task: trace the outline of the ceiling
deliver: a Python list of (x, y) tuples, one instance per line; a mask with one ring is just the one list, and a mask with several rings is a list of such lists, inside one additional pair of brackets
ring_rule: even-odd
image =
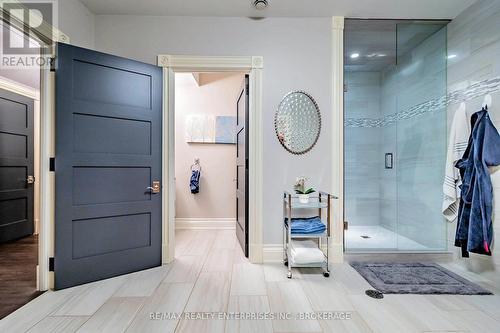
[(269, 7), (261, 11), (252, 8), (251, 0), (121, 0), (80, 0), (89, 10), (95, 14), (124, 15), (187, 16), (217, 16), (254, 17), (258, 16), (275, 17), (320, 17), (339, 16), (363, 18), (394, 18), (405, 19), (409, 18), (426, 19), (451, 19), (455, 17), (466, 8), (476, 1), (474, 0), (344, 0), (269, 0)]
[[(444, 21), (379, 20), (346, 20), (344, 29), (345, 33), (344, 43), (345, 45), (345, 53), (344, 63), (346, 71), (381, 71), (397, 63), (397, 58), (400, 59), (433, 34), (444, 27), (448, 23)], [(352, 54), (358, 54), (358, 58), (351, 58)]]

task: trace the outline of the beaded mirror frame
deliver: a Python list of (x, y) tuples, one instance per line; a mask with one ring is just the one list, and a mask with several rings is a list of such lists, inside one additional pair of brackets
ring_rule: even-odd
[(276, 112), (274, 122), (276, 135), (281, 145), (289, 152), (296, 155), (301, 155), (310, 151), (318, 141), (321, 130), (321, 114), (318, 105), (311, 95), (303, 91), (298, 90), (290, 92), (285, 95), (280, 103)]

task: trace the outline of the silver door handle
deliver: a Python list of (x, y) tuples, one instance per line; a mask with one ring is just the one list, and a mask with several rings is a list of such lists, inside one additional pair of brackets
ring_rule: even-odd
[(147, 188), (145, 189), (150, 191), (150, 193), (155, 194), (160, 193), (161, 189), (161, 186), (159, 181), (153, 181), (151, 186), (145, 187)]
[(158, 193), (153, 187), (149, 186), (147, 187), (146, 188), (146, 189), (149, 193), (153, 195)]

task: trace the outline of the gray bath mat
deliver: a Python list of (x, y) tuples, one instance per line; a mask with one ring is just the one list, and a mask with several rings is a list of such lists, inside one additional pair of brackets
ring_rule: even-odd
[(377, 290), (385, 294), (447, 294), (470, 295), (490, 295), (492, 293), (450, 271), (434, 263), (382, 263), (360, 262), (353, 262), (349, 264), (357, 271)]

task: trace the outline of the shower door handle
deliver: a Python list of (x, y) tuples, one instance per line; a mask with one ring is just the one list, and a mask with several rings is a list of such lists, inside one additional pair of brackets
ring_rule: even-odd
[(393, 167), (393, 153), (386, 153), (385, 156), (385, 169), (392, 169)]

